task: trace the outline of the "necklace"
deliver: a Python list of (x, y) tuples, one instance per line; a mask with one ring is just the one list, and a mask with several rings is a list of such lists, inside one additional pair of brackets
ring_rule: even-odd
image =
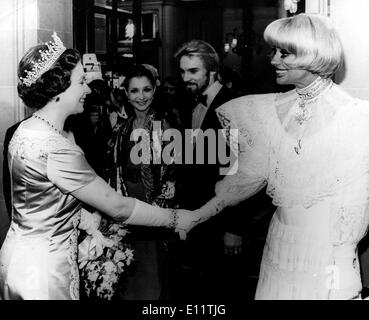
[(33, 117), (34, 117), (44, 122), (57, 133), (61, 135), (63, 135), (61, 131), (53, 124), (44, 118), (40, 116), (36, 111), (34, 114), (33, 112)]
[[(304, 88), (300, 89), (296, 89), (298, 96), (298, 106), (295, 112), (295, 119), (301, 127), (305, 122), (310, 120), (312, 116), (312, 112), (308, 105), (313, 103), (333, 85), (332, 79), (328, 78), (324, 79), (319, 76), (311, 84)], [(302, 138), (302, 132), (297, 140), (297, 144), (294, 148), (295, 154), (299, 155), (302, 148), (301, 142)]]
[(311, 109), (306, 105), (308, 105), (316, 101), (318, 98), (320, 96), (330, 88), (333, 84), (332, 80), (328, 78), (324, 79), (319, 76), (311, 84), (304, 88), (300, 89), (296, 89), (298, 96), (298, 107), (295, 113), (295, 119), (301, 126), (305, 122), (311, 119), (312, 115)]

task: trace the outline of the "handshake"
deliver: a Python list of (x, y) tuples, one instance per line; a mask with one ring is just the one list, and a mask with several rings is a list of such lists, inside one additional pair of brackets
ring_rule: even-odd
[(197, 225), (207, 220), (211, 217), (219, 212), (225, 207), (224, 200), (221, 200), (216, 197), (199, 209), (193, 211), (182, 209), (166, 209), (150, 205), (142, 201), (136, 199), (136, 204), (131, 215), (129, 217), (124, 223), (128, 225), (135, 225), (152, 226), (174, 228), (175, 232), (178, 232), (181, 240), (185, 240), (188, 232)]
[(191, 211), (183, 209), (178, 209), (177, 212), (178, 217), (178, 221), (175, 228), (175, 232), (178, 232), (181, 240), (185, 240), (188, 232), (197, 225), (207, 220), (221, 211), (226, 207), (224, 200), (214, 197), (208, 202), (203, 206), (197, 210)]
[[(188, 232), (197, 225), (207, 220), (225, 208), (225, 200), (215, 197), (206, 204), (200, 208), (193, 211), (182, 209), (168, 209), (155, 206), (136, 199), (136, 202), (133, 210), (129, 217), (123, 223), (127, 225), (134, 225), (151, 226), (173, 228), (175, 232), (178, 232), (181, 240), (185, 240)], [(81, 219), (83, 221), (87, 218), (92, 219), (92, 215), (88, 212), (82, 212), (82, 214), (88, 216)], [(94, 229), (98, 228), (97, 223), (91, 223), (95, 226)]]

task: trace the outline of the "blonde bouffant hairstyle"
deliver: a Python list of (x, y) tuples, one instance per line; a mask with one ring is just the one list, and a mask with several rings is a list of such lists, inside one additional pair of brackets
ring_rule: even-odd
[(280, 19), (274, 21), (268, 25), (264, 32), (264, 40), (271, 46), (277, 47), (288, 51), (297, 57), (285, 63), (289, 68), (302, 69), (306, 70), (325, 78), (329, 78), (343, 65), (344, 57), (342, 45), (338, 35), (329, 22), (327, 18), (319, 15), (305, 14), (299, 14), (294, 16)]

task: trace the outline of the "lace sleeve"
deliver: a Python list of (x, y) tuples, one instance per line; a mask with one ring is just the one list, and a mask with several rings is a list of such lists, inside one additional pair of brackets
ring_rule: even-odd
[(267, 184), (268, 168), (268, 145), (266, 119), (270, 113), (270, 108), (273, 104), (274, 95), (260, 95), (258, 96), (247, 96), (232, 100), (218, 108), (216, 112), (225, 132), (232, 151), (236, 156), (236, 164), (237, 169), (234, 174), (225, 176), (225, 178), (217, 183), (215, 191), (217, 198), (224, 200), (224, 206), (234, 205), (250, 197), (262, 189)]

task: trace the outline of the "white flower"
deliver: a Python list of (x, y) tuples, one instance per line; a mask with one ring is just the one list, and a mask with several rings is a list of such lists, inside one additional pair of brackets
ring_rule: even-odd
[(117, 224), (112, 224), (109, 229), (111, 232), (117, 232), (120, 228), (121, 227)]
[(101, 284), (101, 288), (105, 289), (109, 289), (112, 288), (112, 284), (113, 284), (112, 278), (113, 274), (109, 274), (111, 275), (103, 275), (102, 278), (103, 280)]
[(105, 236), (112, 242), (112, 246), (108, 246), (102, 255), (93, 261), (89, 261), (86, 266), (82, 269), (85, 276), (83, 280), (86, 293), (89, 297), (95, 295), (101, 298), (110, 300), (114, 295), (120, 276), (124, 271), (124, 267), (130, 264), (133, 259), (133, 250), (129, 249), (131, 247), (123, 243), (122, 239), (129, 231), (121, 224), (114, 223), (109, 226), (109, 231)]
[(115, 235), (111, 235), (110, 238), (110, 239), (114, 241), (115, 244), (116, 242), (116, 244), (120, 242), (122, 238), (117, 234), (113, 234)]
[(89, 265), (89, 269), (92, 270), (96, 270), (98, 272), (100, 270), (100, 266), (98, 262), (96, 261), (92, 261)]
[(128, 231), (126, 229), (120, 228), (118, 231), (118, 235), (122, 237), (124, 237), (126, 235)]
[(120, 262), (117, 263), (117, 266), (120, 273), (124, 271), (124, 267), (126, 265), (124, 263), (120, 261)]
[(113, 292), (111, 292), (103, 294), (103, 298), (108, 299), (106, 300), (111, 300), (113, 296)]
[(284, 0), (284, 6), (285, 10), (290, 11), (290, 13), (295, 13), (297, 10), (297, 3), (301, 0)]
[(98, 279), (99, 275), (99, 273), (95, 271), (91, 272), (89, 272), (87, 277), (89, 281), (94, 282)]
[(113, 260), (113, 261), (117, 263), (118, 262), (125, 259), (126, 258), (126, 254), (123, 252), (119, 250), (117, 250), (114, 255)]
[(91, 292), (91, 289), (87, 287), (86, 288), (86, 292), (87, 296), (90, 296)]
[(101, 297), (105, 297), (106, 293), (108, 295), (112, 295), (112, 288), (111, 284), (107, 282), (103, 282), (100, 287), (98, 287), (96, 291), (97, 295)]
[(128, 248), (125, 250), (126, 258), (127, 256), (126, 261), (126, 265), (130, 265), (130, 264), (133, 259), (133, 250), (132, 250)]
[(107, 250), (106, 257), (107, 259), (111, 259), (113, 254), (112, 251), (113, 250)]
[(107, 273), (111, 273), (116, 271), (116, 267), (114, 263), (111, 261), (106, 261), (103, 265), (105, 269), (105, 270)]
[(118, 282), (118, 276), (115, 272), (114, 274), (111, 274), (110, 277), (109, 281), (113, 284)]

